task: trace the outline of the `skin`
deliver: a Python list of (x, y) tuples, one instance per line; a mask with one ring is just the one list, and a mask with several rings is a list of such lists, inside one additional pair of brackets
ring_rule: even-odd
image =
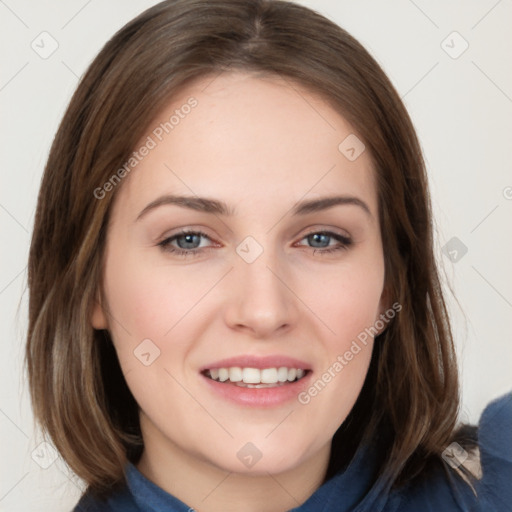
[[(351, 163), (337, 147), (354, 129), (320, 98), (285, 80), (238, 72), (200, 79), (177, 95), (150, 127), (148, 134), (193, 96), (199, 103), (131, 172), (117, 190), (108, 231), (101, 296), (92, 316), (93, 327), (110, 331), (126, 381), (138, 403), (145, 449), (137, 468), (152, 481), (198, 511), (284, 511), (303, 503), (321, 484), (327, 468), (332, 436), (351, 410), (364, 383), (373, 345), (373, 339), (305, 406), (295, 399), (275, 407), (252, 407), (231, 403), (210, 390), (199, 373), (200, 368), (217, 360), (240, 355), (286, 355), (309, 362), (315, 380), (341, 356), (364, 329), (374, 324), (387, 307), (384, 290), (384, 266), (374, 171), (368, 150)], [(199, 212), (174, 205), (161, 205), (136, 220), (143, 208), (160, 196), (173, 193), (202, 196), (224, 201), (237, 212), (232, 216)], [(181, 228), (200, 229), (210, 238), (200, 238), (200, 247), (210, 247), (198, 256), (181, 256), (164, 251), (157, 243), (179, 232)], [(349, 203), (298, 217), (289, 213), (297, 201), (341, 194), (355, 196), (366, 203), (370, 212)], [(319, 251), (341, 244), (331, 236), (316, 244), (306, 235), (328, 230), (351, 238), (351, 246), (327, 255)], [(264, 250), (253, 263), (246, 263), (235, 250), (246, 236), (252, 236)], [(145, 338), (159, 348), (160, 356), (146, 367), (133, 353)], [(253, 442), (263, 457), (248, 469), (236, 455), (247, 442)], [(182, 237), (171, 244), (174, 248), (188, 247)]]

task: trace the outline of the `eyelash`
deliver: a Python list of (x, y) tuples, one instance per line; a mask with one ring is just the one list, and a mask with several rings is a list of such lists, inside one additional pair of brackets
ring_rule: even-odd
[[(175, 239), (188, 235), (198, 235), (202, 237), (210, 239), (210, 237), (205, 233), (201, 231), (184, 230), (170, 237), (163, 240), (157, 244), (163, 251), (183, 257), (189, 256), (198, 256), (206, 250), (213, 248), (211, 247), (196, 249), (182, 249), (174, 247), (170, 245)], [(318, 249), (313, 247), (313, 255), (317, 252), (321, 254), (330, 254), (342, 250), (347, 250), (353, 243), (350, 238), (330, 231), (313, 231), (307, 234), (300, 240), (316, 234), (325, 235), (338, 241), (340, 245), (328, 248)]]

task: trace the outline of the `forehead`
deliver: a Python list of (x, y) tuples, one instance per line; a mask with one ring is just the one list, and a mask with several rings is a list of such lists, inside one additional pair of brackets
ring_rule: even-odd
[(230, 204), (259, 206), (260, 210), (265, 207), (263, 201), (269, 204), (292, 204), (299, 199), (342, 193), (364, 196), (372, 211), (376, 215), (376, 195), (371, 158), (368, 151), (364, 151), (355, 160), (347, 158), (346, 145), (358, 144), (354, 128), (321, 98), (288, 79), (274, 76), (263, 77), (241, 72), (225, 72), (218, 75), (204, 77), (187, 86), (175, 96), (152, 122), (137, 148), (149, 143), (152, 147), (133, 169), (123, 186), (121, 202), (139, 206), (153, 199), (156, 193), (181, 193), (219, 198)]

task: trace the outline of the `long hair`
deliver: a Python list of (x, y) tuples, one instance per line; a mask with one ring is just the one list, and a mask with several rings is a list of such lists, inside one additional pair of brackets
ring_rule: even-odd
[(90, 323), (91, 309), (101, 283), (101, 267), (110, 208), (123, 183), (100, 199), (94, 192), (111, 178), (127, 159), (154, 119), (171, 98), (195, 79), (233, 70), (278, 76), (301, 86), (324, 99), (357, 130), (371, 156), (376, 174), (381, 234), (385, 261), (385, 285), (393, 301), (402, 304), (402, 311), (377, 339), (365, 385), (349, 416), (334, 437), (328, 475), (345, 465), (359, 444), (381, 432), (388, 432), (379, 470), (399, 486), (422, 472), (453, 439), (459, 404), (458, 375), (450, 325), (434, 257), (431, 208), (424, 162), (414, 127), (394, 87), (371, 55), (346, 31), (311, 9), (282, 0), (167, 0), (152, 7), (128, 23), (109, 40), (87, 70), (69, 104), (52, 145), (41, 184), (29, 259), (29, 323), (26, 358), (34, 415), (74, 472), (99, 496), (106, 496), (124, 482), (124, 466), (128, 460), (135, 462), (141, 453), (142, 444), (137, 405), (128, 389), (107, 332), (94, 330)]

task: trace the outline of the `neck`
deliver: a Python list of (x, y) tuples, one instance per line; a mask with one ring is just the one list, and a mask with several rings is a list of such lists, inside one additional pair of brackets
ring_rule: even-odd
[[(220, 510), (224, 512), (238, 512), (242, 510), (249, 512), (284, 512), (301, 505), (309, 498), (322, 483), (326, 473), (330, 452), (330, 443), (323, 447), (319, 452), (290, 470), (276, 474), (254, 475), (227, 471), (182, 449), (161, 434), (144, 435), (145, 447), (140, 460), (136, 465), (139, 471), (151, 481), (167, 492), (199, 512), (212, 512)], [(156, 427), (146, 425), (150, 430)]]

